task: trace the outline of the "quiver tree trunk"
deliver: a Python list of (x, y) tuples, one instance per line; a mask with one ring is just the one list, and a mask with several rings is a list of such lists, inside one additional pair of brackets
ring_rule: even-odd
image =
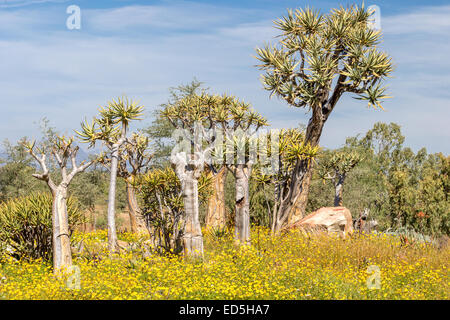
[(250, 244), (250, 220), (249, 197), (249, 179), (251, 172), (251, 167), (243, 164), (237, 164), (235, 170), (236, 201), (235, 206), (235, 240), (243, 244)]
[(334, 206), (343, 206), (343, 188), (345, 177), (344, 175), (339, 175), (336, 177), (335, 188), (335, 193), (334, 202)]
[(183, 236), (183, 240), (184, 252), (186, 256), (195, 257), (201, 257), (203, 254), (203, 239), (201, 227), (199, 219), (198, 185), (198, 180), (191, 177), (188, 177), (183, 183), (183, 191), (185, 215), (185, 224)]
[(288, 220), (289, 225), (294, 223), (300, 220), (305, 216), (306, 208), (308, 201), (308, 196), (311, 182), (312, 178), (313, 169), (312, 164), (307, 172), (302, 184), (301, 189), (302, 190), (294, 206), (290, 216)]
[[(312, 161), (309, 159), (298, 159), (292, 172), (290, 181), (286, 185), (281, 188), (280, 192), (279, 203), (277, 209), (274, 213), (274, 219), (272, 229), (274, 233), (278, 233), (288, 222), (290, 217), (292, 217), (296, 212), (298, 201), (306, 203), (308, 199), (309, 183), (304, 182), (312, 169)], [(326, 119), (313, 107), (313, 114), (308, 124), (305, 136), (305, 144), (308, 144), (313, 147), (318, 145)], [(303, 187), (307, 187), (304, 190)]]
[[(53, 235), (52, 239), (53, 259), (53, 265), (54, 273), (57, 274), (63, 268), (67, 269), (71, 267), (72, 263), (67, 205), (67, 189), (74, 176), (88, 168), (94, 161), (90, 161), (77, 166), (76, 161), (76, 157), (79, 147), (73, 147), (73, 138), (68, 138), (57, 136), (53, 142), (53, 147), (51, 151), (61, 171), (62, 178), (59, 186), (55, 184), (50, 176), (48, 168), (46, 164), (46, 154), (43, 148), (39, 148), (40, 155), (36, 154), (34, 150), (35, 142), (31, 143), (23, 142), (28, 151), (31, 155), (40, 165), (42, 172), (33, 174), (33, 177), (46, 182), (52, 194), (52, 227)], [(67, 169), (67, 161), (70, 160), (72, 166), (70, 174)]]
[(213, 180), (212, 184), (213, 190), (212, 194), (208, 200), (208, 205), (205, 222), (207, 228), (215, 229), (216, 230), (224, 228), (226, 225), (226, 216), (225, 193), (225, 185), (227, 174), (227, 169), (224, 165), (216, 174), (211, 173)]
[(145, 228), (145, 223), (142, 218), (141, 216), (139, 207), (136, 195), (136, 190), (130, 181), (127, 178), (126, 183), (127, 200), (130, 223), (131, 232), (135, 233), (139, 230), (143, 228)]
[(203, 239), (199, 216), (198, 180), (204, 168), (204, 156), (201, 152), (197, 152), (193, 155), (188, 155), (184, 152), (182, 152), (171, 156), (171, 161), (175, 168), (175, 171), (181, 183), (182, 193), (184, 201), (184, 220), (183, 245), (184, 255), (188, 257), (203, 257)]
[(52, 208), (52, 220), (53, 236), (52, 240), (53, 250), (53, 259), (54, 273), (58, 273), (62, 268), (66, 269), (72, 266), (72, 261), (68, 220), (67, 203), (67, 186), (61, 185), (52, 190), (53, 201)]
[(107, 220), (108, 240), (108, 248), (111, 253), (118, 252), (118, 246), (116, 229), (115, 220), (115, 199), (116, 191), (117, 171), (118, 167), (119, 147), (118, 145), (114, 145), (112, 150), (111, 159), (111, 165), (110, 180), (108, 198)]

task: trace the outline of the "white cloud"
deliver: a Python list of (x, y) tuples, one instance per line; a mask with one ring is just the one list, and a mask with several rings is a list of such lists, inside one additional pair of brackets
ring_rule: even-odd
[(180, 30), (178, 31), (199, 30), (206, 32), (210, 31), (210, 28), (214, 28), (222, 24), (232, 22), (239, 16), (244, 17), (250, 10), (238, 10), (231, 8), (219, 7), (214, 5), (200, 4), (194, 2), (176, 1), (172, 1), (162, 5), (137, 5), (122, 7), (111, 9), (84, 10), (89, 19), (89, 25), (93, 30), (110, 31), (118, 31), (122, 32), (129, 29), (136, 29), (159, 28), (167, 31)]
[[(188, 82), (195, 76), (216, 92), (230, 92), (249, 102), (270, 120), (274, 127), (296, 126), (300, 122), (306, 123), (309, 117), (304, 111), (293, 108), (275, 98), (271, 99), (259, 81), (260, 71), (253, 66), (258, 62), (253, 57), (255, 47), (273, 39), (277, 33), (270, 20), (249, 21), (245, 11), (239, 12), (210, 5), (188, 4), (184, 2), (178, 5), (134, 6), (104, 10), (82, 10), (82, 30), (70, 31), (65, 29), (65, 12), (23, 9), (9, 12), (0, 12), (0, 29), (13, 26), (18, 38), (4, 38), (0, 42), (0, 93), (2, 97), (0, 106), (7, 116), (0, 119), (0, 137), (18, 138), (24, 135), (36, 135), (34, 122), (46, 115), (61, 131), (71, 132), (83, 118), (94, 116), (99, 105), (114, 97), (125, 93), (140, 100), (150, 110), (167, 99), (169, 87)], [(384, 48), (394, 57), (397, 67), (394, 78), (387, 81), (394, 99), (386, 103), (387, 112), (369, 110), (360, 102), (347, 98), (341, 101), (325, 127), (322, 143), (328, 147), (341, 146), (346, 137), (365, 132), (377, 121), (394, 122), (401, 124), (408, 143), (416, 149), (425, 146), (431, 151), (450, 152), (448, 121), (450, 114), (448, 89), (450, 77), (450, 63), (447, 56), (450, 51), (450, 35), (431, 31), (424, 37), (405, 27), (410, 17), (418, 12), (383, 18), (382, 25), (386, 33)], [(45, 21), (60, 21), (62, 26), (44, 33)], [(450, 14), (448, 7), (427, 9), (429, 14)], [(182, 30), (185, 24), (192, 27), (191, 31)], [(169, 29), (169, 33), (162, 34), (159, 29)]]
[(381, 25), (384, 31), (389, 34), (404, 34), (421, 33), (437, 35), (438, 34), (447, 34), (450, 30), (450, 6), (440, 6), (438, 7), (423, 7), (408, 13), (391, 16), (381, 16)]
[(35, 4), (52, 3), (61, 3), (69, 1), (67, 0), (4, 0), (4, 2), (0, 3), (0, 8), (4, 8), (21, 7), (27, 6)]

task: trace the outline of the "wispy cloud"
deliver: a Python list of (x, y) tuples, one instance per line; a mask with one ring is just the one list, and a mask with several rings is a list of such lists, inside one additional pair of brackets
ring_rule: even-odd
[(389, 34), (408, 34), (419, 33), (437, 35), (448, 34), (450, 30), (450, 5), (445, 6), (433, 7), (424, 7), (416, 9), (414, 11), (393, 16), (382, 16), (382, 28)]
[[(268, 16), (272, 14), (224, 7), (183, 2), (166, 2), (162, 5), (134, 6), (106, 9), (82, 9), (82, 30), (70, 31), (65, 28), (66, 11), (29, 7), (0, 12), (0, 30), (11, 30), (14, 36), (5, 31), (0, 31), (0, 91), (2, 98), (0, 106), (7, 116), (0, 119), (0, 137), (16, 139), (24, 135), (31, 136), (37, 134), (33, 122), (46, 115), (60, 130), (69, 132), (78, 127), (81, 120), (94, 115), (99, 105), (116, 96), (126, 94), (140, 99), (149, 111), (166, 101), (168, 88), (189, 81), (195, 76), (216, 92), (228, 92), (252, 103), (255, 108), (268, 117), (274, 127), (296, 126), (300, 122), (307, 123), (308, 115), (302, 110), (292, 108), (275, 98), (271, 100), (259, 81), (260, 71), (254, 67), (258, 61), (253, 58), (255, 47), (273, 39), (277, 32)], [(386, 103), (386, 112), (372, 110), (347, 96), (340, 102), (326, 127), (321, 143), (328, 148), (342, 144), (347, 136), (366, 131), (377, 121), (396, 122), (401, 125), (409, 144), (416, 149), (425, 146), (431, 151), (449, 152), (450, 131), (447, 123), (450, 117), (449, 98), (450, 63), (447, 56), (450, 51), (450, 34), (439, 31), (437, 25), (443, 24), (442, 28), (449, 28), (441, 19), (450, 20), (449, 5), (383, 17), (382, 25), (385, 36), (384, 49), (392, 55), (396, 64), (394, 78), (387, 81), (394, 98)], [(414, 30), (411, 18), (425, 14), (424, 24)]]
[(4, 1), (0, 3), (0, 8), (5, 8), (20, 7), (27, 6), (35, 4), (52, 3), (61, 3), (70, 1), (68, 0), (2, 0)]

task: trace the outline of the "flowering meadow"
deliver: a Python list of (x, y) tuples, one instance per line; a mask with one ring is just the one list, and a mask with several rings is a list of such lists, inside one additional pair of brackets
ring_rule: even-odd
[(432, 245), (420, 243), (406, 244), (398, 237), (381, 234), (355, 234), (345, 239), (324, 235), (308, 235), (295, 231), (272, 237), (267, 230), (259, 227), (252, 230), (253, 237), (251, 246), (239, 246), (234, 243), (231, 234), (220, 235), (205, 232), (205, 252), (203, 260), (187, 260), (178, 256), (153, 254), (145, 245), (147, 236), (127, 233), (119, 235), (123, 243), (130, 243), (120, 254), (109, 256), (106, 250), (106, 232), (76, 233), (72, 238), (75, 247), (83, 243), (83, 249), (74, 254), (74, 263), (77, 267), (67, 277), (57, 278), (52, 274), (51, 263), (40, 260), (26, 261), (17, 261), (5, 255), (0, 259), (0, 298), (5, 299), (302, 299), (450, 299), (449, 274), (450, 248), (439, 249)]

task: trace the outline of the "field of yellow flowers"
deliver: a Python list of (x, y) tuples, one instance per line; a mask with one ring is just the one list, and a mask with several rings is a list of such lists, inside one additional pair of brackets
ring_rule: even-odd
[[(266, 229), (254, 228), (252, 246), (241, 247), (234, 245), (231, 235), (221, 236), (205, 233), (205, 255), (203, 261), (187, 261), (180, 257), (151, 255), (137, 247), (110, 257), (103, 250), (107, 234), (103, 231), (84, 234), (79, 232), (72, 237), (75, 242), (83, 241), (86, 252), (73, 257), (76, 267), (68, 278), (57, 278), (53, 276), (50, 263), (39, 261), (16, 261), (5, 256), (0, 259), (0, 298), (5, 299), (449, 299), (449, 267), (450, 249), (439, 250), (431, 245), (419, 244), (404, 246), (397, 237), (384, 235), (359, 235), (345, 239), (323, 235), (308, 236), (295, 231), (273, 238)], [(145, 240), (145, 235), (122, 234), (121, 239), (130, 242), (139, 243)]]

